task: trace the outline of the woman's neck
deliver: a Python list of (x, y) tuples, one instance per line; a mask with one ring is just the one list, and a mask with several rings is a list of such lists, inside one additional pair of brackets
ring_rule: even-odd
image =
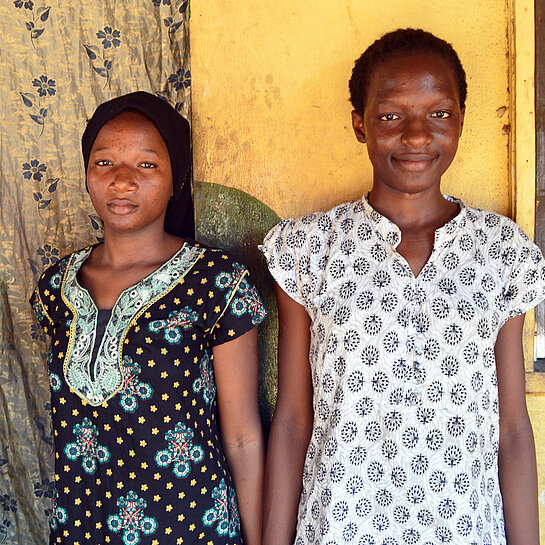
[(432, 191), (413, 194), (403, 194), (374, 187), (369, 194), (368, 200), (370, 205), (378, 212), (387, 218), (399, 227), (402, 233), (406, 231), (412, 231), (427, 227), (435, 230), (453, 219), (459, 213), (459, 207), (457, 203), (445, 199), (439, 189)]
[(104, 238), (104, 244), (94, 252), (97, 265), (115, 270), (122, 270), (130, 267), (141, 266), (145, 267), (159, 263), (164, 263), (182, 247), (184, 240), (169, 234), (162, 230), (158, 232), (123, 233), (112, 233), (105, 229)]

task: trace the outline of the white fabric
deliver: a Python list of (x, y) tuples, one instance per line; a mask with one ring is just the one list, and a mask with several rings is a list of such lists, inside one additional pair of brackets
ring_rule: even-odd
[(395, 250), (401, 239), (399, 228), (371, 208), (365, 197), (325, 212), (283, 222), (269, 232), (262, 247), (274, 279), (294, 300), (305, 306), (312, 320), (310, 358), (314, 392), (314, 429), (305, 460), (296, 544), (412, 545), (417, 544), (505, 544), (502, 501), (499, 487), (497, 461), (499, 434), (498, 401), (494, 348), (497, 333), (506, 320), (530, 309), (545, 297), (545, 264), (541, 253), (516, 224), (503, 216), (467, 207), (459, 200), (460, 214), (435, 232), (434, 251), (416, 279), (406, 261)]

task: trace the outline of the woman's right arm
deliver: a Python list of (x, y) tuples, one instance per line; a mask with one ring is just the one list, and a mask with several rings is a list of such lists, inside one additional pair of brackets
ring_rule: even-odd
[(311, 371), (309, 360), (310, 336), (310, 318), (304, 307), (288, 296), (280, 287), (275, 285), (279, 317), (278, 358), (278, 397), (270, 432), (266, 464), (264, 500), (263, 545), (292, 545), (296, 528), (298, 506), (301, 493), (304, 461), (312, 431), (313, 420)]

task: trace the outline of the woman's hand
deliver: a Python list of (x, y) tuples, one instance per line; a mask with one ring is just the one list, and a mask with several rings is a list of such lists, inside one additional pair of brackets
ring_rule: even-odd
[(257, 339), (258, 328), (257, 327), (229, 342), (213, 347), (213, 356), (221, 439), (236, 491), (245, 545), (258, 545), (261, 541), (261, 527), (264, 456), (264, 441), (258, 403), (258, 377), (259, 369)]
[(297, 519), (297, 511), (302, 488), (302, 478), (305, 457), (312, 431), (313, 421), (311, 370), (309, 360), (310, 334), (310, 318), (304, 307), (293, 300), (276, 284), (276, 290), (279, 318), (278, 361), (278, 397), (270, 432), (266, 468), (263, 531), (263, 545), (291, 545), (294, 541)]

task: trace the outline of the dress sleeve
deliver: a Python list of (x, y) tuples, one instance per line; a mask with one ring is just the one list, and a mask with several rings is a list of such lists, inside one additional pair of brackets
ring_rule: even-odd
[(57, 309), (60, 298), (60, 290), (63, 274), (66, 267), (67, 258), (63, 258), (62, 260), (53, 265), (44, 272), (40, 278), (36, 287), (30, 299), (30, 303), (35, 316), (46, 334), (52, 337), (55, 324), (54, 316)]
[[(288, 219), (282, 222), (270, 230), (260, 247), (266, 258), (269, 270), (277, 284), (294, 300), (307, 308), (311, 305), (312, 294), (316, 287), (317, 280), (311, 272), (311, 247), (313, 243), (313, 236), (309, 236), (307, 225), (303, 225), (297, 220)], [(320, 247), (320, 240), (316, 239), (315, 246)]]
[(51, 335), (51, 327), (53, 323), (46, 311), (42, 299), (43, 295), (40, 289), (39, 284), (35, 289), (30, 299), (30, 303), (34, 314), (39, 323), (43, 329), (46, 334)]
[(533, 243), (520, 227), (509, 220), (509, 224), (503, 225), (499, 239), (505, 241), (498, 256), (504, 266), (503, 287), (499, 303), (504, 310), (506, 320), (526, 312), (536, 306), (545, 299), (545, 260), (541, 251), (537, 245)]
[(250, 280), (247, 268), (226, 254), (222, 254), (222, 267), (214, 276), (214, 289), (209, 292), (209, 307), (214, 306), (209, 313), (213, 320), (210, 330), (211, 346), (219, 345), (239, 337), (261, 323), (267, 315), (267, 311), (257, 290)]

